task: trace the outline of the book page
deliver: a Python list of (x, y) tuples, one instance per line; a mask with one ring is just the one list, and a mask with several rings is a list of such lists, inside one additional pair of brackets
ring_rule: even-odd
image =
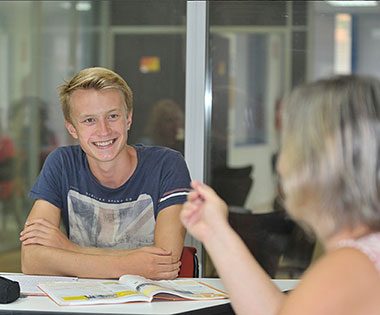
[(79, 279), (75, 277), (50, 276), (36, 276), (32, 275), (14, 274), (0, 274), (4, 277), (14, 281), (18, 282), (20, 286), (20, 293), (24, 295), (45, 295), (37, 286), (42, 282), (59, 282), (76, 281)]
[(52, 282), (40, 283), (39, 287), (55, 302), (59, 305), (80, 305), (103, 304), (110, 304), (141, 301), (147, 302), (150, 300), (146, 296), (142, 295), (117, 281), (111, 280), (79, 281), (75, 282)]
[(186, 299), (202, 300), (209, 299), (222, 299), (228, 297), (226, 293), (211, 287), (200, 282), (192, 279), (163, 280), (157, 281), (150, 280), (143, 277), (131, 275), (124, 275), (119, 279), (120, 283), (125, 284), (139, 292), (147, 296), (156, 298), (175, 299), (181, 298)]

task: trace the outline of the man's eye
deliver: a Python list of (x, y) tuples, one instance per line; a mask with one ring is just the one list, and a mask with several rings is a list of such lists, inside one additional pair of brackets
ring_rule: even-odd
[(110, 120), (111, 119), (115, 119), (119, 117), (119, 115), (117, 114), (113, 114), (109, 115)]
[(96, 120), (93, 118), (88, 118), (84, 120), (84, 123), (92, 123)]

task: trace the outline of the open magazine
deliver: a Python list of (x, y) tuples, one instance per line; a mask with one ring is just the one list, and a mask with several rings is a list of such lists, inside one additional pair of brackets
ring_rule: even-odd
[(78, 278), (74, 277), (52, 276), (48, 276), (26, 275), (18, 273), (1, 273), (0, 275), (6, 278), (19, 283), (21, 296), (22, 295), (41, 296), (45, 295), (38, 287), (39, 283), (44, 282), (69, 282), (78, 281)]
[(118, 280), (81, 280), (74, 282), (47, 282), (39, 284), (39, 288), (51, 298), (55, 302), (59, 305), (80, 305), (103, 304), (109, 304), (133, 302), (150, 302), (154, 299), (179, 300), (201, 300), (222, 299), (228, 297), (226, 293), (194, 279), (185, 279), (169, 280), (153, 281), (140, 276), (130, 275), (124, 275)]

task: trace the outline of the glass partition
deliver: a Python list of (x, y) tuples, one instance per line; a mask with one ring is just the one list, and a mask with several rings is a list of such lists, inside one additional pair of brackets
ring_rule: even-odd
[[(1, 195), (0, 204), (1, 231), (0, 238), (0, 265), (2, 271), (20, 271), (19, 248), (19, 235), (33, 202), (27, 195), (36, 178), (47, 155), (57, 146), (68, 144), (72, 142), (64, 126), (57, 93), (57, 86), (79, 69), (99, 63), (99, 55), (90, 51), (99, 52), (98, 30), (94, 29), (95, 21), (99, 20), (99, 3), (87, 1), (80, 2), (62, 1), (1, 1), (0, 6), (0, 59), (1, 69), (0, 132), (1, 139), (0, 146), (1, 155), (0, 164)], [(13, 263), (2, 267), (10, 258)]]
[(185, 29), (186, 1), (161, 1), (143, 0), (139, 1), (0, 1), (0, 95), (0, 189), (0, 271), (20, 271), (20, 249), (19, 235), (33, 202), (27, 195), (36, 178), (47, 155), (57, 146), (75, 143), (64, 127), (63, 117), (59, 103), (57, 86), (85, 67), (104, 66), (114, 70), (123, 76), (134, 92), (134, 117), (130, 143), (141, 142), (168, 146), (183, 152), (184, 87), (185, 83)]
[[(314, 258), (321, 253), (318, 241), (303, 232), (301, 228), (287, 216), (284, 206), (280, 180), (276, 171), (276, 160), (280, 146), (281, 120), (280, 116), (282, 99), (294, 86), (303, 82), (338, 73), (356, 73), (380, 76), (377, 54), (379, 47), (380, 7), (335, 7), (323, 1), (211, 1), (209, 7), (210, 37), (210, 61), (212, 65), (212, 115), (210, 140), (208, 144), (207, 181), (228, 202), (231, 223), (264, 268), (273, 277), (299, 277)], [(212, 264), (206, 255), (205, 263), (205, 276), (217, 276)]]
[[(209, 34), (212, 89), (211, 130), (205, 137), (208, 141), (205, 159), (205, 178), (229, 204), (231, 223), (272, 277), (299, 277), (312, 260), (320, 253), (318, 241), (308, 237), (286, 214), (283, 204), (279, 179), (275, 168), (281, 130), (281, 103), (284, 96), (297, 84), (336, 73), (358, 73), (379, 76), (378, 52), (380, 48), (380, 7), (357, 7), (333, 6), (324, 1), (209, 1)], [(106, 66), (121, 74), (133, 89), (135, 98), (134, 117), (130, 141), (165, 145), (183, 152), (184, 144), (186, 49), (186, 0), (128, 0), (124, 1), (0, 1), (0, 8), (0, 240), (0, 271), (20, 271), (19, 243), (18, 236), (33, 202), (27, 195), (38, 174), (46, 155), (58, 146), (75, 143), (65, 130), (56, 87), (82, 68), (93, 66)], [(203, 263), (204, 276), (217, 276), (212, 264), (206, 257)]]

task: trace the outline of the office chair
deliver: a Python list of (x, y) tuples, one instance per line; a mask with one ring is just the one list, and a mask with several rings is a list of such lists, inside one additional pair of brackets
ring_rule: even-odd
[(272, 212), (256, 214), (252, 213), (248, 210), (244, 209), (232, 208), (229, 212), (229, 221), (232, 227), (239, 235), (258, 262), (271, 278), (274, 278), (277, 272), (280, 260), (287, 248), (295, 227), (295, 223), (287, 216), (285, 212)]
[[(253, 173), (254, 167), (252, 164), (247, 166), (237, 167), (221, 166), (215, 167), (211, 173), (211, 186), (216, 192), (227, 204), (231, 214), (232, 209), (243, 209), (245, 203), (249, 193), (254, 183), (251, 173)], [(205, 250), (203, 254), (205, 258), (204, 263), (206, 276), (216, 277), (217, 273), (207, 252)]]
[(179, 277), (191, 278), (195, 278), (199, 277), (199, 263), (197, 255), (197, 249), (194, 247), (184, 246), (183, 251), (180, 259), (181, 263)]
[(226, 166), (220, 167), (213, 169), (211, 179), (211, 186), (222, 199), (230, 206), (238, 206), (243, 207), (249, 192), (254, 182), (251, 175), (254, 169), (253, 164), (248, 166), (238, 167), (231, 168)]
[(0, 139), (0, 212), (2, 215), (2, 230), (5, 231), (8, 220), (7, 218), (8, 214), (12, 214), (16, 221), (18, 228), (21, 229), (23, 228), (23, 221), (18, 213), (18, 209), (16, 203), (16, 175), (15, 171), (16, 157), (16, 152), (13, 141), (8, 136), (2, 136)]
[(280, 263), (277, 269), (278, 276), (285, 276), (288, 278), (300, 278), (305, 270), (306, 270), (311, 263), (316, 245), (316, 238), (304, 231), (304, 229), (296, 223), (295, 223)]

